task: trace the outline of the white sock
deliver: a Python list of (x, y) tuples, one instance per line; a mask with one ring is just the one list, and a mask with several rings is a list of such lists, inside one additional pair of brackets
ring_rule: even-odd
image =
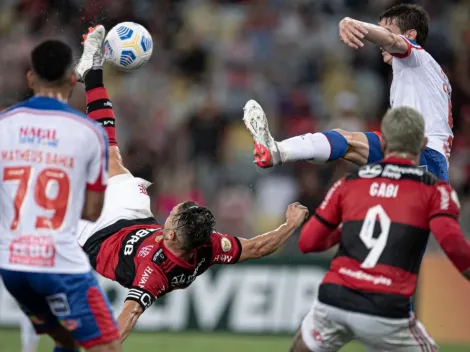
[(33, 327), (31, 322), (27, 316), (23, 315), (20, 321), (21, 336), (22, 346), (22, 352), (35, 352), (39, 341), (39, 335), (37, 335)]
[(282, 163), (294, 162), (304, 160), (317, 164), (322, 164), (327, 162), (331, 153), (331, 148), (330, 143), (326, 136), (322, 133), (315, 133), (313, 134), (309, 133), (300, 136), (296, 136), (276, 143), (279, 150)]

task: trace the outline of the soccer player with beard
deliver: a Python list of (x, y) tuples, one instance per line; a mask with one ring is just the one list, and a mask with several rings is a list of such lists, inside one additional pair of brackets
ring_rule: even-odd
[[(340, 39), (351, 48), (358, 49), (362, 48), (365, 40), (381, 47), (384, 62), (392, 66), (393, 78), (390, 94), (390, 107), (408, 106), (414, 108), (425, 117), (425, 131), (428, 142), (426, 149), (421, 152), (419, 165), (440, 178), (448, 182), (448, 163), (453, 135), (452, 130), (451, 87), (448, 79), (439, 65), (422, 47), (428, 37), (429, 16), (423, 8), (417, 5), (402, 4), (392, 7), (379, 16), (379, 26), (348, 18), (343, 19), (339, 24)], [(383, 159), (380, 132), (351, 132), (340, 130), (312, 133), (294, 137), (280, 142), (275, 142), (269, 131), (267, 120), (262, 108), (257, 102), (250, 100), (245, 107), (244, 121), (255, 141), (254, 159), (259, 167), (265, 168), (280, 164), (305, 160), (319, 164), (343, 158), (361, 166), (369, 163), (373, 163)]]
[(109, 136), (109, 178), (102, 215), (95, 223), (82, 222), (78, 232), (78, 240), (87, 254), (94, 269), (103, 276), (118, 282), (129, 290), (123, 309), (118, 318), (122, 341), (126, 338), (143, 312), (157, 299), (173, 290), (186, 288), (200, 275), (214, 264), (232, 264), (249, 259), (261, 258), (274, 252), (282, 246), (307, 217), (309, 211), (298, 203), (290, 204), (286, 213), (286, 222), (278, 228), (268, 233), (247, 240), (214, 232), (215, 218), (209, 210), (191, 201), (186, 201), (174, 207), (164, 224), (160, 224), (153, 215), (150, 209), (150, 199), (145, 189), (151, 184), (145, 180), (134, 177), (123, 165), (116, 139), (115, 120), (112, 105), (103, 84), (103, 42), (105, 34), (104, 27), (100, 25), (90, 30), (84, 41), (84, 52), (76, 68), (77, 76), (85, 83), (87, 102), (87, 115), (103, 126)]

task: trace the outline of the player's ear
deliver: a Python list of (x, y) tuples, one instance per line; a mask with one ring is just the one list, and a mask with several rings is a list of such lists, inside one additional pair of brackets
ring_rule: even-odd
[(426, 149), (428, 142), (428, 138), (426, 137), (424, 137), (422, 146), (421, 147), (421, 151), (424, 151)]
[(28, 87), (32, 89), (33, 91), (35, 88), (35, 77), (34, 73), (30, 70), (27, 73), (27, 79)]
[(167, 237), (166, 239), (170, 241), (175, 241), (176, 239), (176, 232), (173, 230), (169, 230), (167, 233)]
[(386, 141), (383, 137), (383, 135), (381, 139), (380, 137), (381, 150), (382, 149), (383, 154), (385, 154), (387, 147)]
[(405, 34), (405, 37), (414, 41), (416, 41), (417, 33), (418, 32), (414, 29), (412, 29), (408, 30)]
[(74, 71), (71, 75), (70, 80), (70, 86), (73, 87), (77, 84), (77, 77), (75, 72)]

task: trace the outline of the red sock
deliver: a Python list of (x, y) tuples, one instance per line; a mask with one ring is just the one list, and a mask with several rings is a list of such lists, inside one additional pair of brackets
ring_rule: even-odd
[(90, 71), (85, 77), (86, 95), (87, 111), (87, 115), (94, 120), (102, 125), (108, 136), (110, 146), (117, 146), (115, 122), (115, 118), (111, 102), (106, 90), (102, 84), (102, 70), (96, 70), (94, 71)]

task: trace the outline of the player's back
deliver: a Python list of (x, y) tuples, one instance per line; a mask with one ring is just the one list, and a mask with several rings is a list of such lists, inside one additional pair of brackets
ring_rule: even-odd
[(406, 106), (412, 107), (421, 113), (425, 120), (425, 131), (428, 138), (428, 147), (448, 156), (453, 138), (452, 128), (451, 93), (452, 89), (448, 79), (440, 66), (431, 55), (415, 42), (403, 37), (409, 47), (409, 52), (404, 55), (396, 55), (392, 61), (393, 73), (393, 80), (391, 88), (390, 101), (391, 107)]
[(106, 185), (107, 151), (106, 140), (100, 128), (85, 116), (57, 100), (44, 97), (34, 97), (14, 107), (0, 115), (0, 207), (2, 214), (0, 225), (0, 267), (12, 270), (64, 273), (84, 273), (90, 270), (89, 262), (76, 240), (77, 225), (82, 213), (85, 197), (85, 189), (102, 191)]
[(410, 299), (415, 290), (422, 257), (426, 247), (430, 231), (429, 224), (431, 209), (430, 204), (435, 200), (436, 190), (442, 182), (429, 173), (403, 159), (386, 159), (383, 163), (362, 167), (358, 172), (347, 177), (341, 188), (339, 206), (343, 223), (340, 246), (320, 289), (319, 298), (321, 302), (347, 310), (391, 318), (408, 318), (410, 309)]

